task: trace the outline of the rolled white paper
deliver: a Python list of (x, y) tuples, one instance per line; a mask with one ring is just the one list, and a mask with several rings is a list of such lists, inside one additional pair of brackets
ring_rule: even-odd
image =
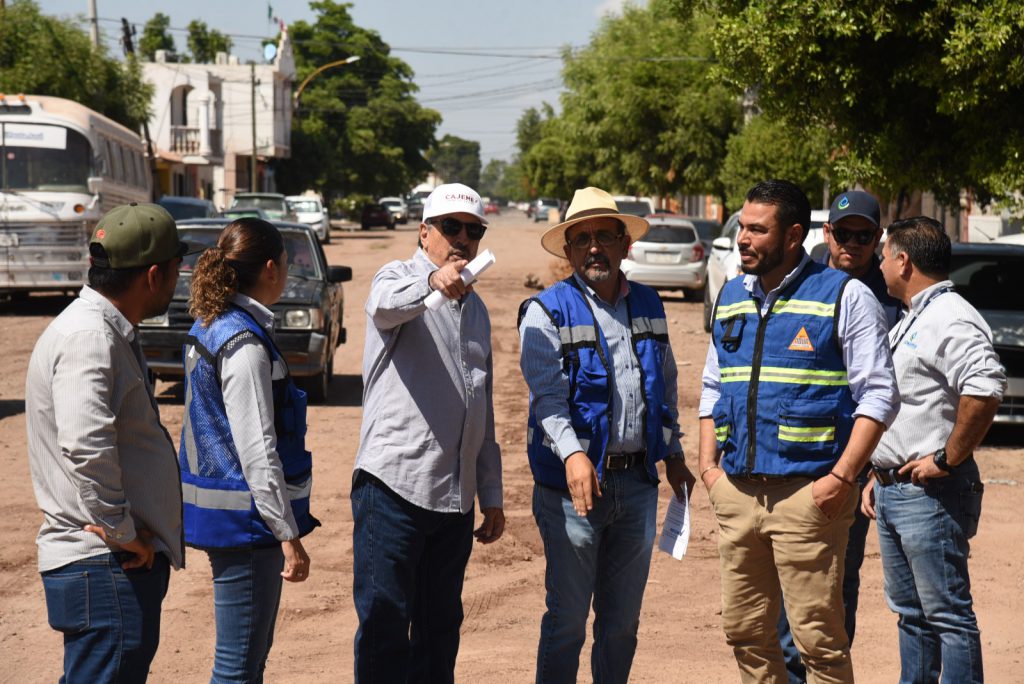
[[(466, 265), (460, 273), (461, 278), (466, 285), (470, 285), (486, 270), (495, 263), (496, 259), (494, 253), (489, 249), (487, 249)], [(431, 310), (437, 310), (448, 299), (441, 291), (435, 290), (429, 294), (425, 300), (426, 307)]]

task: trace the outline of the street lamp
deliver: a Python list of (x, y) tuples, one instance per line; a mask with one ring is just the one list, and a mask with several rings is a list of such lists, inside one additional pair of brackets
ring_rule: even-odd
[(299, 86), (293, 98), (293, 110), (297, 111), (299, 106), (299, 102), (302, 94), (305, 88), (312, 79), (327, 69), (353, 63), (359, 60), (359, 56), (354, 55), (344, 59), (328, 63), (318, 68), (307, 77)]

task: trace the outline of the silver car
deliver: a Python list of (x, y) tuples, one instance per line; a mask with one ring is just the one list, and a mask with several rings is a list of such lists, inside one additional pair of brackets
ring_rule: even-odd
[(649, 219), (651, 228), (642, 239), (631, 244), (627, 258), (622, 261), (621, 268), (627, 279), (659, 289), (681, 289), (688, 299), (699, 298), (705, 285), (706, 274), (705, 251), (694, 225), (686, 219), (654, 217)]

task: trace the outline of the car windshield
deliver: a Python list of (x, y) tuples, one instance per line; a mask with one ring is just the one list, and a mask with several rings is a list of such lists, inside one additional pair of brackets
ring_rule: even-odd
[[(314, 252), (314, 247), (310, 241), (310, 236), (294, 230), (282, 232), (288, 257), (289, 269), (289, 276), (293, 276), (306, 279), (319, 277), (320, 275)], [(221, 232), (219, 229), (191, 229), (183, 227), (178, 230), (182, 240), (198, 245), (203, 250), (216, 244)], [(182, 259), (181, 272), (190, 272), (194, 269), (201, 252), (187, 255)]]
[(683, 226), (659, 225), (652, 225), (647, 233), (640, 241), (644, 242), (655, 243), (687, 244), (696, 242), (696, 236), (693, 229)]
[(1019, 254), (953, 254), (949, 279), (953, 281), (957, 292), (976, 308), (980, 310), (1024, 312), (1024, 297), (1020, 296), (1024, 288), (1024, 257)]
[(279, 198), (254, 196), (236, 196), (232, 207), (256, 207), (268, 212), (275, 212), (282, 213), (287, 211), (284, 200)]
[(401, 202), (394, 200), (385, 200), (380, 203), (385, 207), (397, 207), (401, 206)]
[(643, 217), (649, 215), (651, 212), (651, 206), (647, 202), (635, 201), (616, 201), (616, 204), (620, 213), (633, 215)]
[(319, 202), (315, 200), (296, 200), (289, 202), (290, 207), (297, 212), (320, 212), (321, 208)]
[(260, 210), (255, 208), (246, 208), (234, 208), (226, 210), (222, 213), (224, 217), (233, 219), (247, 217), (251, 217), (262, 218)]
[(179, 201), (164, 198), (159, 201), (160, 206), (164, 207), (171, 215), (175, 221), (196, 218), (205, 218), (210, 217), (211, 213), (207, 205), (200, 203)]
[(88, 193), (87, 179), (90, 175), (92, 152), (89, 142), (82, 134), (67, 128), (51, 125), (6, 123), (0, 125), (4, 162), (0, 167), (0, 187), (12, 190)]
[(699, 235), (701, 240), (712, 240), (718, 237), (721, 233), (722, 227), (717, 221), (711, 220), (689, 219), (695, 227)]

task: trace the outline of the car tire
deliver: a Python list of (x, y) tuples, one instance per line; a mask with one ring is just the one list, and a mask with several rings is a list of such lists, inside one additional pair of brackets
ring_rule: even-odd
[(395, 230), (396, 224), (393, 222), (387, 225), (386, 224), (386, 229), (389, 230)]
[(690, 301), (701, 299), (706, 288), (682, 288), (682, 292), (685, 300)]
[(713, 306), (710, 296), (710, 287), (705, 286), (704, 290), (703, 307), (703, 323), (705, 332), (711, 332), (712, 326), (712, 322), (711, 318)]
[(307, 393), (308, 401), (313, 404), (322, 404), (326, 401), (329, 391), (330, 383), (333, 378), (333, 352), (325, 363), (325, 368), (315, 375), (299, 378), (299, 386)]
[(324, 244), (330, 244), (331, 238), (330, 226), (328, 225), (324, 231), (324, 235), (321, 241), (323, 245)]

